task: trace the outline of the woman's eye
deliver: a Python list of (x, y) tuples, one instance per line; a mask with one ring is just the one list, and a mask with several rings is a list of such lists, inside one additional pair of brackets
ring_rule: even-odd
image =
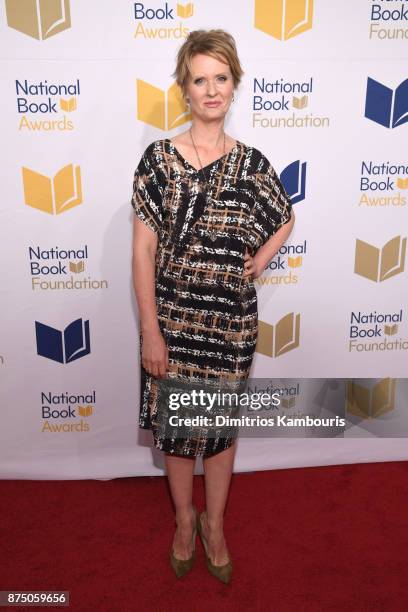
[[(228, 79), (227, 78), (225, 75), (221, 75), (217, 77), (218, 82), (219, 81), (224, 82)], [(204, 79), (200, 77), (201, 78), (196, 78), (193, 83), (199, 85), (203, 83)]]

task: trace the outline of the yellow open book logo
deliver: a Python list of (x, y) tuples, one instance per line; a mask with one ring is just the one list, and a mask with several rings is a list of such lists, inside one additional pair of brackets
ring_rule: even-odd
[(69, 0), (6, 0), (6, 13), (8, 26), (30, 36), (39, 40), (43, 40), (55, 35), (62, 31), (71, 27), (70, 7)]
[(74, 273), (78, 273), (83, 272), (85, 268), (84, 261), (80, 261), (76, 263), (74, 262), (69, 262), (69, 271)]
[(308, 97), (309, 96), (305, 95), (301, 97), (299, 97), (293, 96), (292, 101), (292, 106), (297, 109), (302, 109), (308, 106)]
[(194, 3), (190, 2), (185, 5), (184, 5), (177, 3), (176, 10), (177, 12), (177, 16), (183, 18), (188, 18), (192, 16), (194, 11)]
[(299, 346), (300, 328), (300, 314), (296, 315), (292, 312), (283, 317), (274, 325), (258, 320), (258, 338), (256, 348), (257, 352), (270, 357), (277, 357)]
[(70, 99), (66, 100), (62, 98), (60, 98), (60, 106), (61, 110), (67, 112), (71, 112), (77, 109), (77, 102), (76, 97), (71, 97)]
[(22, 167), (25, 202), (25, 204), (29, 206), (50, 214), (59, 214), (68, 210), (82, 203), (82, 193), (80, 167), (69, 164), (58, 171), (53, 179), (25, 167)]
[(355, 261), (354, 272), (364, 277), (376, 282), (380, 282), (400, 273), (404, 271), (407, 239), (400, 236), (396, 236), (385, 244), (382, 249), (376, 247), (359, 239), (356, 240)]
[(88, 405), (82, 406), (83, 405), (78, 405), (78, 412), (80, 416), (87, 417), (92, 415), (93, 413), (93, 407), (92, 405)]
[(398, 329), (398, 326), (395, 322), (393, 325), (389, 325), (385, 324), (384, 327), (384, 331), (385, 335), (390, 335), (388, 336), (394, 335), (397, 333)]
[(312, 28), (313, 8), (313, 0), (255, 0), (255, 27), (277, 39), (282, 40), (286, 40), (296, 36)]
[(347, 389), (346, 410), (350, 413), (361, 418), (375, 418), (392, 410), (395, 408), (395, 399), (396, 379), (386, 378), (378, 383), (371, 389), (351, 381), (347, 381)]
[(397, 178), (396, 183), (397, 187), (400, 189), (408, 189), (408, 177), (406, 178)]
[(291, 397), (289, 398), (282, 398), (281, 401), (281, 406), (284, 408), (289, 409), (294, 407), (296, 402), (295, 397)]
[(179, 126), (191, 120), (191, 115), (183, 99), (182, 92), (175, 82), (166, 92), (143, 80), (137, 79), (137, 118), (146, 123), (162, 130), (169, 130)]
[(300, 256), (293, 257), (289, 256), (288, 259), (288, 267), (293, 268), (300, 267), (302, 264), (302, 256), (298, 255)]

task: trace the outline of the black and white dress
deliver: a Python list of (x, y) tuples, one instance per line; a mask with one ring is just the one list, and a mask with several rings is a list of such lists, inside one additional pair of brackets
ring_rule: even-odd
[[(134, 175), (132, 205), (136, 214), (158, 237), (155, 269), (158, 322), (169, 352), (169, 368), (166, 377), (193, 381), (206, 380), (247, 380), (256, 348), (258, 329), (257, 293), (252, 279), (243, 277), (245, 250), (252, 255), (291, 217), (291, 202), (273, 167), (260, 151), (239, 141), (228, 153), (198, 171), (184, 158), (168, 138), (152, 142), (143, 153)], [(232, 436), (210, 438), (203, 436), (167, 438), (162, 436), (159, 424), (158, 381), (141, 366), (141, 382), (139, 427), (153, 430), (154, 445), (159, 449), (172, 454), (194, 457), (198, 455), (210, 456), (229, 447), (235, 441)], [(140, 333), (140, 353), (143, 340)]]

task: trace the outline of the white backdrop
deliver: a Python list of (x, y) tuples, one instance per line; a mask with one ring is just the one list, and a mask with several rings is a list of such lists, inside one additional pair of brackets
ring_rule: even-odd
[[(370, 378), (369, 386), (386, 377), (406, 377), (408, 340), (405, 250), (407, 230), (408, 2), (365, 0), (224, 1), (202, 0), (187, 4), (171, 0), (140, 3), (102, 0), (9, 0), (0, 4), (2, 141), (1, 256), (2, 261), (0, 363), (1, 393), (0, 478), (100, 478), (163, 473), (163, 455), (151, 449), (151, 433), (138, 430), (139, 392), (138, 318), (131, 278), (132, 211), (130, 201), (134, 170), (144, 149), (153, 140), (174, 135), (189, 125), (155, 127), (138, 117), (137, 107), (152, 103), (136, 97), (138, 78), (166, 93), (173, 82), (171, 75), (182, 33), (201, 28), (222, 27), (235, 36), (245, 74), (225, 125), (229, 134), (265, 153), (279, 174), (295, 161), (305, 173), (305, 189), (294, 205), (296, 224), (287, 244), (275, 258), (257, 284), (262, 334), (290, 312), (300, 316), (300, 333), (286, 353), (274, 355), (272, 350), (256, 353), (251, 377), (305, 378), (339, 377)], [(406, 438), (379, 438), (352, 428), (343, 439), (240, 439), (235, 471), (370, 461), (407, 459)], [(74, 334), (74, 342), (86, 345), (82, 357), (69, 361), (71, 334), (66, 335), (68, 363), (61, 363), (49, 354), (52, 329), (62, 331), (77, 319), (89, 322), (89, 343)], [(407, 393), (400, 384), (387, 418), (405, 419)], [(259, 96), (271, 110), (254, 111), (254, 96)], [(37, 342), (35, 321), (44, 325), (45, 340)], [(278, 82), (288, 93), (260, 91), (260, 84), (272, 91)], [(367, 95), (368, 78), (377, 82), (376, 91)], [(357, 240), (369, 244), (364, 252), (356, 251)], [(383, 126), (388, 112), (396, 120)], [(52, 211), (69, 200), (73, 205)], [(351, 324), (359, 338), (350, 338)], [(360, 183), (368, 178), (370, 190)], [(388, 250), (382, 247), (395, 238)]]

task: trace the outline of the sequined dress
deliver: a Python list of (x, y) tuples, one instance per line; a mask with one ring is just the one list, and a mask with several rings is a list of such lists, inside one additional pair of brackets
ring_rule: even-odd
[[(291, 217), (291, 202), (276, 172), (266, 157), (257, 149), (238, 141), (228, 153), (197, 171), (181, 154), (168, 138), (151, 142), (144, 152), (134, 174), (132, 204), (135, 213), (159, 237), (155, 265), (155, 288), (158, 322), (169, 352), (168, 377), (190, 381), (209, 380), (248, 380), (256, 345), (258, 329), (257, 295), (253, 280), (243, 277), (245, 249), (253, 255)], [(157, 380), (141, 366), (139, 427), (152, 430), (155, 447), (171, 454), (194, 457), (198, 455), (210, 456), (229, 447), (235, 440), (232, 436), (213, 437), (199, 436), (165, 438), (158, 426), (159, 406)], [(144, 340), (140, 332), (140, 354)]]

